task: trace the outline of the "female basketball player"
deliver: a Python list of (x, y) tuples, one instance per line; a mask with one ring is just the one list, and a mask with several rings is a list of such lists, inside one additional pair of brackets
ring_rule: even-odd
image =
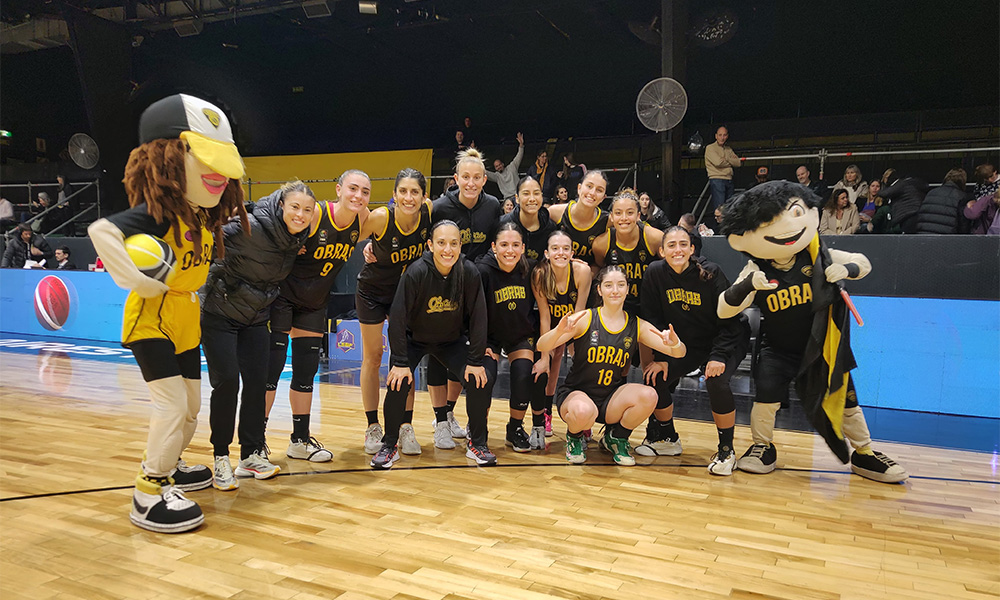
[(604, 306), (564, 316), (556, 328), (542, 336), (537, 344), (539, 351), (545, 352), (574, 339), (574, 362), (555, 401), (560, 415), (567, 424), (566, 456), (570, 463), (579, 464), (586, 461), (583, 431), (600, 422), (606, 425), (600, 447), (612, 453), (614, 462), (627, 467), (635, 464), (628, 441), (633, 429), (643, 423), (655, 409), (657, 399), (655, 389), (644, 385), (624, 383), (633, 355), (641, 344), (676, 358), (684, 357), (686, 349), (671, 326), (665, 331), (658, 330), (635, 315), (624, 311), (623, 306), (628, 293), (628, 282), (620, 266), (607, 266), (599, 272), (597, 289)]
[(212, 387), (210, 421), (215, 460), (213, 485), (222, 491), (238, 488), (228, 455), (235, 427), (238, 393), (242, 379), (239, 431), (241, 457), (235, 476), (267, 479), (277, 474), (280, 468), (267, 460), (264, 436), (265, 401), (269, 348), (268, 322), (271, 304), (279, 294), (280, 284), (292, 270), (298, 252), (307, 238), (316, 206), (315, 196), (304, 183), (297, 181), (283, 185), (281, 189), (253, 204), (249, 217), (249, 229), (234, 220), (222, 227), (228, 251), (224, 259), (213, 261), (205, 286), (201, 318), (203, 333), (202, 342)]
[[(501, 351), (506, 352), (509, 363), (510, 383), (510, 419), (506, 429), (506, 442), (516, 452), (527, 452), (533, 449), (544, 449), (544, 389), (547, 376), (540, 370), (548, 364), (540, 360), (536, 368), (534, 357), (534, 343), (537, 338), (537, 322), (535, 317), (529, 265), (524, 257), (524, 241), (517, 225), (509, 222), (501, 225), (491, 249), (477, 264), (483, 284), (488, 316), (487, 346), (484, 364), (491, 379), (496, 380)], [(530, 439), (523, 429), (523, 422), (528, 405), (532, 406), (532, 433)]]
[(609, 220), (611, 227), (594, 241), (593, 248), (594, 257), (598, 266), (613, 265), (620, 265), (625, 273), (629, 284), (629, 292), (625, 302), (625, 310), (639, 315), (641, 285), (644, 271), (657, 258), (663, 235), (662, 231), (639, 220), (640, 206), (638, 198), (633, 189), (627, 188), (616, 194), (612, 204), (612, 212)]
[[(383, 353), (383, 323), (389, 314), (398, 283), (406, 268), (420, 257), (425, 249), (431, 226), (431, 201), (426, 198), (426, 179), (419, 171), (407, 167), (398, 173), (394, 184), (393, 206), (379, 208), (372, 212), (365, 226), (365, 231), (371, 231), (372, 241), (369, 247), (375, 258), (375, 262), (366, 262), (357, 278), (356, 307), (362, 335), (363, 355), (361, 370), (361, 385), (362, 399), (368, 424), (365, 434), (364, 448), (366, 453), (375, 454), (382, 445), (383, 432), (378, 420), (379, 371)], [(400, 452), (409, 455), (422, 453), (412, 426), (414, 391), (411, 385), (399, 434)]]
[[(591, 270), (583, 261), (573, 261), (572, 240), (566, 232), (560, 229), (550, 234), (543, 257), (532, 273), (532, 290), (538, 306), (540, 334), (543, 335), (552, 329), (552, 324), (563, 317), (586, 309), (591, 288), (592, 276)], [(551, 352), (541, 354), (548, 365), (545, 393), (545, 437), (552, 436), (551, 416), (553, 399), (565, 349), (564, 343)]]
[[(131, 209), (92, 223), (87, 232), (116, 284), (130, 291), (124, 306), (122, 344), (132, 350), (148, 388), (152, 407), (146, 449), (134, 489), (130, 521), (137, 526), (154, 532), (175, 533), (197, 528), (205, 519), (200, 507), (182, 493), (210, 487), (212, 474), (204, 465), (187, 466), (180, 456), (195, 434), (201, 402), (201, 387), (199, 303), (197, 293), (207, 276), (215, 236), (220, 257), (226, 256), (220, 227), (234, 213), (247, 226), (240, 180), (244, 172), (227, 117), (218, 107), (189, 95), (173, 95), (152, 104), (141, 115), (139, 129), (140, 146), (131, 151), (123, 180)], [(125, 251), (125, 237), (143, 233), (161, 238), (171, 249), (177, 261), (168, 285), (141, 273)]]
[[(433, 221), (450, 220), (459, 226), (463, 254), (468, 261), (474, 262), (488, 251), (502, 216), (500, 204), (495, 197), (484, 192), (483, 188), (487, 180), (484, 159), (478, 150), (472, 148), (457, 153), (454, 177), (457, 187), (449, 190), (433, 202)], [(447, 370), (437, 360), (428, 360), (427, 374), (428, 389), (434, 409), (447, 406), (447, 423), (435, 418), (435, 447), (443, 449), (456, 448), (452, 438), (465, 439), (467, 433), (458, 423), (454, 416), (454, 410), (462, 385), (457, 381), (448, 379)]]
[[(494, 381), (482, 364), (486, 348), (487, 317), (483, 291), (478, 272), (472, 263), (462, 258), (460, 230), (454, 222), (444, 220), (433, 225), (428, 245), (430, 250), (406, 270), (399, 283), (389, 316), (390, 369), (386, 382), (387, 389), (383, 406), (386, 428), (381, 447), (369, 464), (374, 469), (389, 469), (398, 459), (397, 442), (407, 396), (413, 381), (413, 372), (424, 355), (429, 355), (442, 363), (453, 374), (465, 382), (470, 435), (466, 455), (480, 465), (496, 465), (496, 458), (487, 445), (487, 421)], [(446, 406), (434, 408), (439, 422), (447, 423)]]
[(323, 335), (327, 330), (327, 306), (331, 289), (337, 275), (349, 259), (361, 235), (361, 230), (368, 216), (371, 182), (367, 174), (358, 170), (347, 170), (339, 177), (336, 189), (338, 199), (336, 203), (319, 202), (312, 214), (309, 235), (299, 252), (291, 272), (281, 283), (279, 295), (270, 308), (270, 346), (265, 413), (265, 425), (275, 398), (277, 386), (286, 361), (290, 336), (291, 342), (292, 377), (289, 390), (293, 430), (286, 454), (289, 458), (325, 462), (332, 459), (332, 453), (310, 434), (310, 419), (313, 385), (318, 368)]
[(599, 208), (606, 196), (608, 180), (602, 171), (595, 169), (587, 172), (579, 186), (577, 199), (565, 204), (558, 204), (549, 208), (549, 217), (558, 224), (571, 238), (574, 257), (585, 261), (596, 271), (596, 264), (592, 251), (594, 240), (608, 229), (608, 214)]
[(543, 199), (541, 187), (534, 178), (527, 176), (520, 180), (517, 187), (517, 205), (511, 213), (506, 215), (501, 219), (501, 223), (512, 223), (517, 226), (525, 242), (524, 255), (533, 263), (542, 258), (550, 233), (558, 229), (558, 225), (549, 218), (548, 209), (543, 206)]
[(661, 328), (671, 323), (687, 346), (687, 354), (679, 359), (658, 355), (645, 368), (645, 381), (657, 390), (658, 404), (647, 426), (646, 439), (634, 450), (641, 455), (679, 455), (682, 449), (673, 422), (673, 404), (671, 394), (682, 376), (699, 367), (703, 368), (713, 416), (719, 435), (718, 450), (708, 467), (709, 472), (716, 475), (730, 475), (736, 462), (733, 446), (735, 407), (730, 380), (745, 356), (749, 346), (749, 330), (745, 318), (739, 315), (723, 320), (716, 315), (719, 295), (729, 288), (730, 283), (720, 268), (714, 263), (695, 257), (690, 233), (675, 225), (665, 232), (659, 253), (662, 258), (649, 266), (642, 281), (641, 315), (654, 327)]

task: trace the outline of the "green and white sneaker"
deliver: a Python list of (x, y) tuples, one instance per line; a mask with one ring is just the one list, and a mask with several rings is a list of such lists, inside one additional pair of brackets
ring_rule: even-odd
[(615, 463), (621, 466), (633, 466), (637, 463), (631, 453), (631, 448), (627, 438), (617, 438), (612, 436), (609, 427), (601, 438), (599, 444), (602, 449), (612, 454), (613, 459)]
[(584, 438), (582, 434), (571, 434), (567, 433), (566, 442), (566, 457), (569, 462), (573, 464), (583, 464), (586, 460), (586, 448)]

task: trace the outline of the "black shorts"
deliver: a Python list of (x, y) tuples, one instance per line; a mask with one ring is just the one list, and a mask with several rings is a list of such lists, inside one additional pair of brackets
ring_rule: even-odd
[(327, 312), (326, 308), (311, 310), (293, 304), (280, 295), (273, 303), (270, 310), (270, 331), (275, 332), (288, 332), (293, 328), (300, 329), (321, 334), (327, 331)]
[(360, 283), (356, 291), (355, 308), (359, 322), (363, 324), (382, 324), (388, 317), (393, 298), (378, 298), (363, 292)]
[(512, 353), (521, 350), (531, 350), (536, 355), (539, 353), (534, 352), (534, 348), (536, 339), (532, 337), (513, 342), (504, 342), (493, 340), (488, 340), (488, 346), (493, 352), (499, 356), (501, 351), (505, 352), (508, 356)]
[[(618, 388), (612, 388), (605, 396), (589, 396), (598, 409), (598, 414), (596, 422), (606, 424), (606, 414), (609, 402), (611, 397)], [(558, 413), (566, 398), (572, 391), (577, 391), (563, 385), (558, 388), (555, 401), (556, 408)]]

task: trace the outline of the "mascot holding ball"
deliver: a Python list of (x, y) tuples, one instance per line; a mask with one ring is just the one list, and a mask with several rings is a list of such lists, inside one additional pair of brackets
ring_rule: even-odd
[[(181, 94), (162, 99), (144, 110), (139, 123), (140, 146), (131, 152), (125, 171), (124, 185), (132, 208), (92, 224), (88, 232), (99, 255), (117, 285), (130, 291), (124, 307), (122, 345), (131, 349), (149, 389), (152, 407), (146, 451), (136, 480), (130, 518), (135, 525), (156, 532), (170, 533), (188, 531), (205, 520), (199, 506), (182, 493), (211, 487), (212, 473), (205, 465), (187, 466), (180, 456), (193, 437), (201, 404), (200, 305), (197, 292), (206, 279), (213, 252), (213, 238), (219, 241), (218, 254), (223, 256), (221, 226), (237, 213), (247, 229), (240, 178), (244, 175), (243, 163), (234, 142), (230, 123), (221, 109), (197, 97)], [(134, 251), (139, 243), (146, 251), (141, 257)], [(161, 264), (150, 266), (150, 251)], [(158, 243), (142, 243), (144, 236), (151, 236)]]
[(731, 318), (754, 303), (761, 310), (761, 351), (755, 375), (756, 395), (751, 413), (752, 445), (737, 462), (738, 469), (753, 473), (769, 473), (775, 469), (777, 451), (772, 442), (775, 416), (783, 401), (787, 401), (792, 380), (810, 421), (841, 461), (851, 463), (852, 472), (876, 481), (895, 484), (908, 478), (904, 468), (885, 455), (872, 449), (870, 435), (849, 371), (856, 367), (849, 340), (850, 302), (839, 281), (862, 279), (872, 268), (865, 255), (826, 248), (818, 235), (820, 198), (802, 185), (781, 181), (763, 183), (731, 199), (724, 207), (721, 230), (733, 248), (751, 258), (733, 285), (719, 296), (718, 317)]

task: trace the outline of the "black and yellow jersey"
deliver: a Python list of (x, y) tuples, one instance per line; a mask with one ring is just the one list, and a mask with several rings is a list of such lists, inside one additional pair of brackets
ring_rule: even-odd
[(377, 262), (364, 264), (358, 276), (358, 288), (368, 297), (380, 300), (387, 304), (391, 303), (400, 278), (408, 266), (418, 259), (424, 253), (431, 225), (431, 202), (425, 201), (420, 208), (418, 222), (410, 231), (402, 231), (395, 217), (395, 207), (389, 207), (386, 225), (382, 232), (373, 233), (371, 246)]
[(576, 202), (572, 200), (564, 211), (558, 223), (561, 228), (571, 239), (574, 258), (578, 258), (593, 266), (595, 262), (592, 249), (594, 240), (608, 229), (609, 214), (605, 211), (595, 210), (596, 216), (590, 224), (577, 224), (572, 221), (571, 210)]
[(317, 207), (321, 212), (320, 222), (315, 230), (311, 232), (304, 245), (305, 252), (297, 256), (291, 273), (281, 284), (280, 296), (292, 304), (311, 311), (322, 309), (328, 305), (329, 295), (337, 275), (350, 258), (356, 246), (360, 232), (360, 218), (356, 215), (350, 224), (341, 229), (336, 225), (333, 214), (334, 202), (318, 202)]
[(626, 323), (619, 331), (611, 331), (606, 328), (601, 318), (601, 308), (589, 309), (589, 324), (585, 332), (574, 339), (574, 357), (571, 369), (565, 380), (565, 386), (570, 389), (584, 392), (593, 398), (605, 398), (618, 387), (624, 383), (634, 354), (638, 352), (638, 317), (626, 311)]

